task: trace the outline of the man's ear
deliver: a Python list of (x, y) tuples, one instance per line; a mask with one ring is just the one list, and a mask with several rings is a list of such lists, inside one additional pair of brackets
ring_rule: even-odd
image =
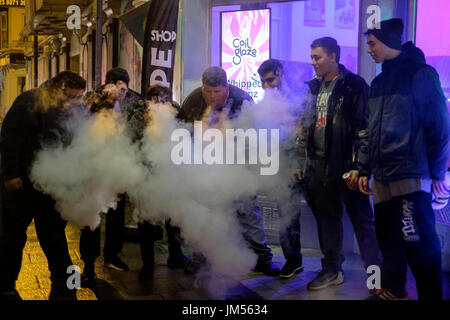
[(332, 60), (336, 63), (337, 63), (336, 55), (337, 54), (333, 52), (330, 56), (331, 56)]

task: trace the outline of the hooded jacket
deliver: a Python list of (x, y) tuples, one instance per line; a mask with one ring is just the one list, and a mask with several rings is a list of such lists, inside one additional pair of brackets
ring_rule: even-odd
[(360, 134), (360, 141), (361, 145), (358, 156), (358, 166), (360, 170), (360, 176), (369, 176), (373, 173), (375, 179), (384, 183), (411, 178), (430, 178), (434, 180), (444, 180), (449, 153), (449, 117), (438, 74), (434, 68), (426, 64), (423, 52), (409, 42), (403, 45), (401, 54), (394, 59), (385, 61), (382, 66), (382, 72), (372, 81), (369, 98), (367, 112), (365, 117), (366, 129)]
[[(364, 126), (364, 116), (367, 102), (368, 90), (368, 86), (363, 78), (348, 71), (343, 65), (339, 65), (340, 78), (337, 81), (328, 102), (327, 116), (325, 130), (325, 160), (326, 164), (324, 182), (341, 179), (342, 175), (350, 170), (357, 168), (354, 160), (356, 151), (357, 135), (358, 131)], [(314, 132), (317, 119), (316, 105), (319, 92), (322, 81), (318, 76), (307, 82), (309, 89), (306, 110), (302, 117), (300, 126), (304, 128), (297, 139), (300, 161), (300, 169), (304, 171), (304, 175), (308, 178), (308, 169), (311, 159), (315, 158), (314, 141)]]

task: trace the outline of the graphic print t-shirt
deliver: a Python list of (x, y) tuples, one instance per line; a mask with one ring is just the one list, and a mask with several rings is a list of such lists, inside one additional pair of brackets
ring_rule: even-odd
[(316, 156), (323, 157), (325, 156), (325, 131), (327, 115), (328, 103), (330, 97), (334, 88), (337, 78), (330, 81), (322, 81), (322, 83), (318, 94), (316, 106), (317, 119), (314, 132), (314, 142), (315, 152)]

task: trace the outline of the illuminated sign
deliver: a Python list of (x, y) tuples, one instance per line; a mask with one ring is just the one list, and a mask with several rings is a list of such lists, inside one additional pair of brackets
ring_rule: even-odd
[(251, 97), (257, 102), (261, 100), (263, 96), (263, 90), (261, 81), (257, 71), (262, 62), (270, 58), (270, 9), (239, 11), (222, 12), (221, 17), (221, 66), (226, 71), (229, 84), (234, 85), (248, 92)]
[(25, 7), (25, 0), (0, 0), (0, 6), (12, 6)]

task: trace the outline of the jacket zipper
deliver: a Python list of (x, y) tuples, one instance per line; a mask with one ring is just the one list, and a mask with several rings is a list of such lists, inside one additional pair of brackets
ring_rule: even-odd
[(383, 171), (383, 166), (381, 158), (381, 147), (380, 149), (381, 141), (381, 129), (383, 116), (384, 106), (384, 96), (382, 96), (382, 100), (380, 118), (379, 133), (378, 150), (379, 162), (381, 170), (381, 181), (384, 181), (383, 175), (384, 169)]

